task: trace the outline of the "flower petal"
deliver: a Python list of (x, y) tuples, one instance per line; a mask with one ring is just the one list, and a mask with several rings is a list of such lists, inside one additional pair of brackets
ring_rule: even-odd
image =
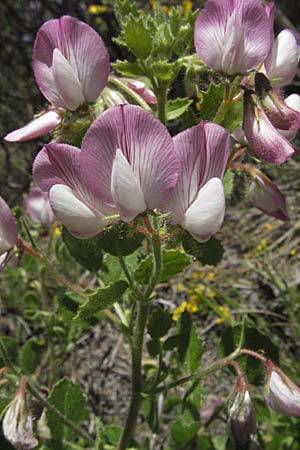
[[(268, 162), (280, 164), (286, 161), (294, 153), (294, 149), (287, 139), (286, 140), (272, 124), (264, 112), (261, 106), (256, 98), (256, 104), (255, 106), (251, 95), (245, 93), (244, 98), (244, 122), (243, 126), (246, 137), (253, 150), (258, 157)], [(257, 112), (258, 121), (255, 112), (255, 107)]]
[(277, 128), (284, 130), (290, 130), (299, 129), (300, 125), (300, 114), (294, 109), (288, 106), (286, 102), (282, 98), (279, 93), (273, 90), (263, 98), (262, 102), (264, 110), (272, 124)]
[(271, 41), (271, 34), (269, 24), (269, 20), (265, 11), (259, 0), (237, 0), (233, 2), (232, 0), (209, 0), (206, 4), (205, 8), (201, 10), (196, 21), (195, 32), (195, 44), (196, 50), (200, 57), (208, 66), (218, 71), (230, 74), (239, 73), (244, 73), (258, 66), (267, 56), (270, 49)]
[(108, 109), (95, 120), (89, 129), (83, 140), (82, 147), (81, 163), (85, 184), (95, 191), (99, 197), (108, 203), (113, 203), (111, 191), (111, 177), (113, 164), (117, 149), (121, 150), (129, 163), (144, 195), (144, 199), (147, 209), (162, 208), (168, 199), (177, 181), (179, 165), (175, 152), (172, 139), (165, 126), (150, 113), (137, 106), (129, 105), (120, 105)]
[[(86, 101), (95, 101), (105, 86), (108, 78), (110, 68), (108, 52), (99, 34), (88, 25), (75, 18), (68, 16), (60, 17), (62, 18), (50, 20), (43, 24), (39, 30), (34, 44), (33, 63), (34, 71), (37, 82), (44, 96), (53, 104), (57, 106), (63, 106), (59, 101), (59, 95), (51, 78), (51, 72), (49, 69), (52, 64), (53, 53), (55, 49), (59, 50), (69, 63), (78, 79), (81, 85), (83, 94)], [(60, 104), (56, 104), (57, 100)]]
[(79, 238), (86, 238), (94, 236), (103, 230), (105, 226), (111, 222), (103, 220), (103, 216), (100, 212), (97, 214), (93, 211), (84, 203), (81, 200), (71, 188), (65, 185), (57, 184), (51, 188), (49, 196), (51, 205), (56, 216), (68, 229), (73, 235)]
[(29, 193), (26, 199), (26, 212), (34, 221), (43, 225), (49, 226), (53, 222), (54, 218), (53, 212), (49, 203), (48, 194), (44, 193), (40, 188), (36, 187)]
[(128, 161), (120, 149), (118, 149), (115, 158), (112, 169), (111, 182), (111, 189), (114, 202), (121, 212), (121, 219), (125, 221), (131, 221), (137, 214), (144, 212), (147, 208), (144, 200), (144, 196), (138, 181)]
[(285, 29), (280, 32), (275, 41), (272, 49), (268, 57), (265, 62), (265, 66), (268, 77), (272, 82), (272, 86), (282, 86), (290, 83), (290, 82), (294, 77), (297, 71), (300, 55), (300, 47), (292, 30)]
[(53, 143), (45, 146), (37, 156), (33, 165), (33, 174), (36, 185), (48, 193), (53, 185), (62, 184), (71, 188), (81, 201), (89, 207), (96, 214), (101, 213), (108, 215), (113, 214), (117, 211), (114, 206), (105, 204), (102, 200), (96, 193), (92, 185), (90, 189), (87, 187), (82, 178), (81, 157), (81, 150), (67, 144), (61, 144)]
[[(289, 96), (284, 100), (287, 105), (294, 110), (300, 113), (300, 95), (296, 94), (292, 94)], [(278, 131), (287, 139), (290, 141), (293, 141), (297, 135), (298, 129), (294, 130), (283, 130), (279, 129)]]
[(12, 248), (15, 244), (17, 240), (18, 234), (18, 227), (11, 211), (7, 204), (1, 196), (0, 199), (0, 255), (2, 255)]
[(198, 196), (186, 212), (184, 219), (181, 224), (183, 228), (187, 230), (194, 238), (200, 241), (205, 241), (209, 239), (211, 235), (218, 231), (222, 224), (225, 213), (225, 195), (222, 181), (218, 178), (211, 178), (200, 190)]
[(196, 126), (183, 131), (173, 138), (176, 152), (180, 163), (181, 169), (176, 187), (165, 209), (172, 212), (171, 222), (175, 224), (181, 222), (183, 216), (198, 194), (200, 188), (206, 184), (209, 179), (214, 177), (221, 178), (225, 170), (229, 154), (229, 134), (222, 126), (207, 122), (201, 122)]
[(20, 128), (9, 133), (4, 137), (5, 141), (14, 142), (30, 140), (43, 135), (47, 133), (58, 126), (61, 121), (61, 117), (57, 112), (53, 111), (48, 111), (21, 128)]
[(58, 49), (54, 49), (53, 54), (53, 59), (51, 69), (53, 76), (54, 81), (58, 92), (63, 101), (66, 108), (70, 110), (74, 110), (78, 108), (85, 100), (83, 94), (81, 85), (77, 77), (69, 63), (63, 55)]

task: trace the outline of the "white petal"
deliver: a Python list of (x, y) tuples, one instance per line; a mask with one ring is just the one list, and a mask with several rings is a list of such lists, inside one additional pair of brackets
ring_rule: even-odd
[(299, 53), (300, 49), (295, 36), (291, 30), (284, 29), (278, 35), (274, 43), (272, 51), (265, 64), (267, 69), (268, 76), (272, 81), (272, 86), (281, 86), (289, 83), (294, 77), (297, 71), (299, 59)]
[(43, 135), (47, 133), (56, 127), (61, 121), (61, 117), (57, 112), (53, 111), (48, 111), (24, 126), (7, 134), (4, 139), (9, 142), (16, 142), (29, 140)]
[(71, 66), (67, 60), (60, 51), (56, 48), (53, 52), (53, 59), (51, 69), (53, 76), (57, 89), (67, 108), (67, 109), (74, 110), (81, 104), (84, 103), (85, 99), (82, 91), (82, 87), (78, 79)]
[(231, 16), (228, 21), (224, 39), (224, 47), (223, 52), (222, 67), (223, 71), (229, 74), (233, 74), (238, 73), (242, 71), (242, 66), (244, 58), (245, 48), (245, 41), (243, 27), (241, 19), (238, 12), (234, 12)]
[(94, 236), (103, 230), (103, 229), (109, 222), (103, 220), (103, 215), (100, 211), (98, 215), (79, 199), (71, 188), (67, 186), (57, 184), (52, 187), (50, 191), (50, 202), (56, 216), (68, 229), (74, 236), (81, 238), (85, 238)]
[(223, 221), (225, 212), (225, 197), (223, 184), (220, 178), (211, 178), (200, 190), (196, 199), (188, 209), (181, 225), (188, 231), (198, 240), (203, 241), (208, 240), (211, 235), (218, 231)]
[(131, 221), (137, 214), (144, 212), (147, 208), (144, 198), (144, 195), (141, 189), (140, 184), (131, 167), (128, 161), (120, 149), (118, 149), (113, 163), (111, 181), (111, 189), (114, 202), (120, 209), (121, 213), (121, 218), (126, 221)]

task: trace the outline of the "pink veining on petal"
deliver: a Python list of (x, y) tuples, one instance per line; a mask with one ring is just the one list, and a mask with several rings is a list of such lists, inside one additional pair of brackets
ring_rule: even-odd
[[(81, 86), (84, 100), (88, 102), (95, 101), (105, 86), (108, 78), (110, 68), (108, 52), (101, 38), (96, 31), (86, 24), (71, 16), (64, 16), (58, 19), (53, 19), (46, 22), (42, 25), (37, 34), (34, 46), (33, 57), (33, 66), (36, 80), (43, 94), (52, 105), (65, 108), (68, 107), (61, 95), (62, 92), (57, 84), (59, 75), (52, 70), (54, 50), (58, 50), (68, 63)], [(73, 106), (78, 102), (79, 96), (74, 92), (75, 96), (72, 100)]]
[(111, 177), (113, 165), (117, 149), (120, 149), (130, 165), (143, 193), (146, 206), (150, 209), (162, 208), (173, 191), (178, 177), (179, 165), (175, 152), (172, 139), (165, 126), (150, 113), (137, 106), (129, 105), (122, 105), (110, 108), (98, 117), (90, 127), (82, 142), (82, 156), (81, 154), (83, 177), (86, 185), (94, 189), (103, 200), (108, 203), (113, 203), (111, 191)]
[(44, 192), (39, 188), (35, 186), (27, 196), (25, 205), (27, 214), (31, 217), (32, 220), (43, 225), (49, 226), (53, 222), (54, 218), (53, 212), (49, 201), (48, 194)]
[[(263, 160), (273, 163), (281, 164), (294, 154), (294, 149), (287, 139), (286, 140), (272, 124), (264, 112), (257, 98), (255, 100), (250, 93), (245, 93), (244, 98), (244, 122), (243, 126), (246, 138), (256, 155)], [(255, 115), (255, 109), (257, 113)]]
[(16, 142), (29, 140), (43, 135), (49, 132), (58, 126), (62, 119), (60, 115), (55, 111), (48, 111), (24, 126), (7, 134), (4, 138), (7, 141), (12, 142)]
[(200, 57), (208, 66), (218, 71), (231, 74), (245, 73), (261, 64), (265, 59), (270, 51), (271, 41), (271, 33), (268, 17), (260, 1), (260, 0), (218, 0), (208, 0), (204, 8), (200, 12), (197, 19), (195, 27), (195, 44), (196, 50)]

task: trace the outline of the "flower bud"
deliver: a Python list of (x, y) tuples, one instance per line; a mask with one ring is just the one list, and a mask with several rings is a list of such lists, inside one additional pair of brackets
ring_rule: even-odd
[(149, 104), (157, 104), (157, 98), (152, 90), (148, 88), (147, 87), (144, 82), (143, 82), (139, 80), (128, 80), (127, 82), (127, 86), (133, 90), (135, 92), (140, 95), (140, 97), (144, 100)]
[(255, 168), (253, 172), (254, 179), (250, 187), (249, 197), (252, 204), (263, 212), (268, 215), (284, 221), (289, 220), (288, 213), (286, 207), (285, 197), (274, 183), (264, 174)]
[(47, 194), (43, 192), (40, 188), (36, 187), (29, 194), (26, 200), (26, 211), (33, 221), (41, 224), (47, 226), (51, 225), (54, 220), (54, 215)]
[(245, 377), (242, 375), (238, 377), (235, 398), (232, 406), (230, 409), (228, 424), (227, 423), (229, 438), (235, 450), (249, 450), (250, 448), (252, 435), (255, 433), (256, 427), (256, 422), (255, 413)]
[(273, 364), (272, 360), (267, 360), (266, 365), (268, 375), (267, 392), (265, 396), (265, 399), (269, 407), (278, 413), (285, 415), (299, 417), (300, 415), (300, 390), (298, 386), (284, 374), (280, 368)]
[(8, 407), (4, 416), (3, 423), (3, 434), (7, 441), (14, 447), (19, 450), (31, 450), (38, 446), (38, 441), (33, 437), (32, 423), (32, 419), (27, 407), (25, 397), (25, 392), (23, 388), (21, 388), (16, 395)]

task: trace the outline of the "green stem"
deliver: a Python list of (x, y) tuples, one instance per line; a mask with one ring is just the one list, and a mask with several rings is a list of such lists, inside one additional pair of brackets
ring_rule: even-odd
[[(38, 401), (40, 405), (44, 407), (49, 411), (56, 415), (60, 419), (62, 423), (79, 436), (85, 439), (90, 445), (94, 445), (94, 442), (86, 432), (80, 428), (78, 426), (68, 419), (42, 396), (37, 388), (27, 379), (27, 389), (32, 395)], [(3, 343), (2, 339), (0, 339), (0, 354), (6, 365), (15, 376), (21, 377), (21, 374), (15, 367), (11, 362), (6, 350), (5, 346)]]
[(231, 84), (229, 80), (226, 81), (225, 85), (224, 98), (217, 112), (213, 121), (214, 123), (218, 124), (222, 124), (229, 107), (232, 105), (232, 101), (234, 96), (236, 92), (236, 90), (241, 80), (241, 76), (237, 76), (233, 82)]
[(164, 124), (166, 123), (166, 102), (167, 98), (168, 82), (163, 82), (162, 80), (159, 87), (155, 93), (157, 98), (158, 103), (157, 104), (158, 108), (157, 115), (161, 122)]
[(148, 299), (151, 295), (156, 285), (159, 281), (161, 275), (162, 269), (162, 252), (160, 240), (159, 235), (155, 233), (155, 234), (152, 235), (152, 239), (153, 257), (154, 257), (153, 262), (153, 274), (148, 287), (145, 294), (145, 298)]
[(132, 394), (129, 408), (123, 432), (117, 450), (125, 450), (130, 443), (134, 432), (142, 400), (142, 390), (143, 386), (142, 373), (142, 350), (144, 334), (148, 314), (149, 304), (147, 303), (138, 302), (137, 306), (138, 309), (135, 332), (132, 341), (131, 351), (132, 367)]
[(109, 80), (108, 81), (122, 91), (127, 95), (133, 99), (135, 103), (136, 103), (147, 111), (152, 112), (152, 110), (148, 104), (148, 103), (143, 100), (142, 97), (137, 94), (124, 83), (118, 79), (112, 76), (109, 76)]

